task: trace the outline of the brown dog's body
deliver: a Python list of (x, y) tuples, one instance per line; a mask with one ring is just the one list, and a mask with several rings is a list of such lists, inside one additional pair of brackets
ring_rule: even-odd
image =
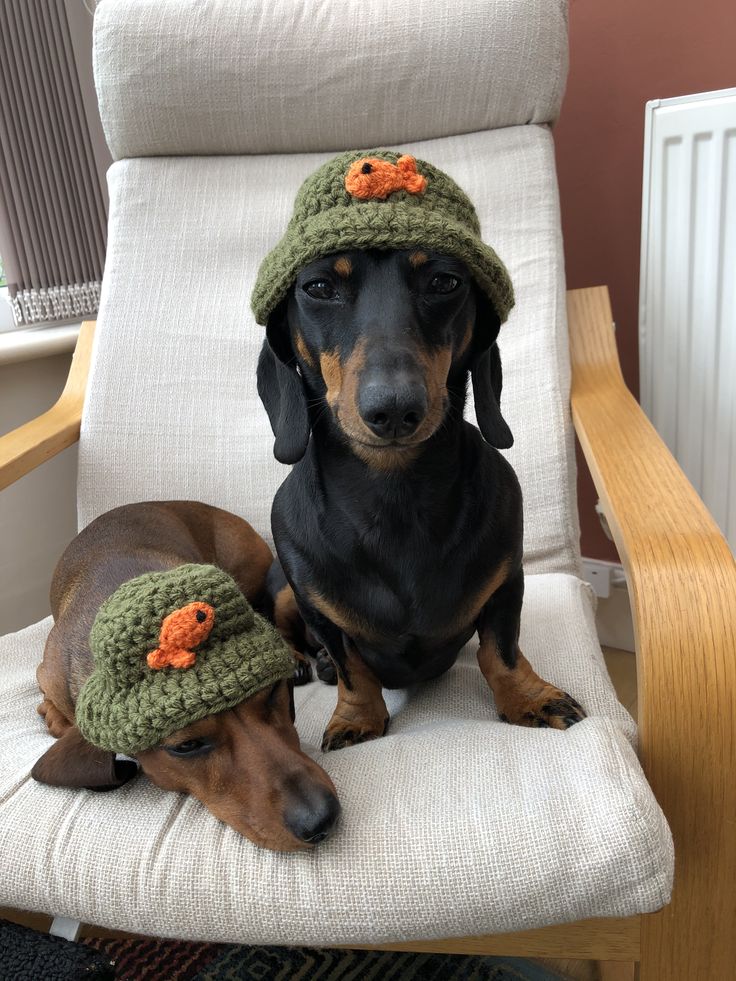
[[(214, 564), (232, 576), (250, 603), (261, 607), (266, 577), (273, 559), (269, 547), (247, 522), (223, 510), (195, 502), (144, 502), (117, 508), (97, 518), (72, 541), (59, 562), (52, 581), (51, 603), (54, 622), (37, 676), (44, 699), (39, 709), (57, 743), (34, 765), (33, 777), (53, 785), (105, 788), (119, 785), (131, 777), (135, 767), (87, 744), (74, 723), (76, 699), (93, 666), (88, 637), (99, 607), (123, 582), (147, 572), (168, 570), (187, 563)], [(322, 839), (339, 813), (333, 785), (326, 773), (300, 750), (287, 682), (257, 694), (230, 710), (205, 718), (171, 735), (163, 745), (139, 754), (138, 763), (156, 785), (196, 795), (214, 814), (260, 845), (288, 851)], [(207, 744), (208, 752), (189, 759), (172, 755), (171, 748), (196, 741)]]

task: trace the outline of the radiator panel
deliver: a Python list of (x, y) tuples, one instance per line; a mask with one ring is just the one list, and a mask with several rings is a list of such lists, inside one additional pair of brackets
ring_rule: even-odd
[(736, 550), (736, 89), (648, 103), (645, 135), (639, 325), (641, 404)]

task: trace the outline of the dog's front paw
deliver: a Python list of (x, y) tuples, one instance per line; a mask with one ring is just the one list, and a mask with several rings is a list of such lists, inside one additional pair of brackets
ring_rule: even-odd
[(501, 700), (501, 705), (497, 697), (497, 704), (501, 720), (512, 724), (530, 727), (566, 729), (585, 718), (586, 713), (577, 701), (567, 693), (548, 684), (543, 690), (532, 697), (528, 697), (516, 692)]
[(344, 748), (381, 737), (387, 732), (389, 719), (387, 715), (382, 721), (376, 720), (372, 721), (356, 719), (351, 722), (345, 720), (333, 718), (327, 727), (324, 734), (321, 747), (323, 752), (327, 752)]

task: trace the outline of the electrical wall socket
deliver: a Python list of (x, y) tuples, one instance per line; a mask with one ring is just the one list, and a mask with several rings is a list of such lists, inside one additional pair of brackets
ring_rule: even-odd
[(612, 580), (612, 573), (614, 569), (619, 568), (613, 563), (583, 558), (583, 564), (584, 577), (592, 586), (596, 595), (600, 598), (607, 598), (610, 596)]

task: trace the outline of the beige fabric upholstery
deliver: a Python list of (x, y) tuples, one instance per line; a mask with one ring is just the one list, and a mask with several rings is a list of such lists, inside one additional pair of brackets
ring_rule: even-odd
[(101, 0), (95, 21), (95, 72), (106, 136), (114, 158), (175, 154), (266, 153), (336, 150), (383, 145), (527, 123), (549, 122), (557, 116), (567, 69), (566, 4), (560, 0), (465, 0), (461, 3), (438, 3), (433, 0), (351, 0), (342, 3), (317, 0), (142, 0)]
[[(249, 297), (260, 259), (283, 233), (300, 181), (329, 155), (290, 155), (261, 157), (153, 158), (119, 161), (110, 170), (110, 231), (97, 338), (80, 448), (80, 525), (121, 502), (159, 498), (201, 499), (239, 513), (270, 539), (269, 505), (287, 470), (273, 459), (273, 436), (256, 391), (255, 367), (264, 332), (250, 314)], [(449, 171), (475, 202), (486, 238), (506, 262), (515, 285), (517, 304), (500, 336), (505, 378), (502, 407), (517, 442), (508, 455), (520, 478), (525, 497), (525, 552), (528, 571), (578, 571), (578, 533), (568, 396), (569, 380), (562, 252), (552, 142), (547, 126), (526, 126), (408, 145), (409, 150)]]
[(30, 767), (52, 741), (34, 710), (38, 700), (34, 675), (50, 620), (8, 637), (0, 645), (4, 692), (0, 704), (0, 904), (42, 910), (131, 931), (208, 940), (285, 944), (328, 944), (505, 931), (590, 916), (622, 915), (655, 909), (667, 901), (671, 887), (672, 855), (670, 835), (630, 745), (634, 724), (615, 698), (597, 647), (589, 588), (570, 575), (529, 576), (520, 642), (538, 671), (578, 696), (591, 717), (566, 732), (524, 729), (500, 723), (470, 646), (449, 674), (412, 692), (387, 693), (392, 722), (384, 739), (324, 755), (318, 751), (320, 736), (334, 706), (336, 690), (315, 682), (297, 691), (297, 719), (304, 746), (332, 774), (345, 810), (335, 835), (311, 854), (277, 854), (260, 850), (217, 821), (195, 800), (156, 789), (142, 778), (106, 794), (43, 787), (29, 778)]

